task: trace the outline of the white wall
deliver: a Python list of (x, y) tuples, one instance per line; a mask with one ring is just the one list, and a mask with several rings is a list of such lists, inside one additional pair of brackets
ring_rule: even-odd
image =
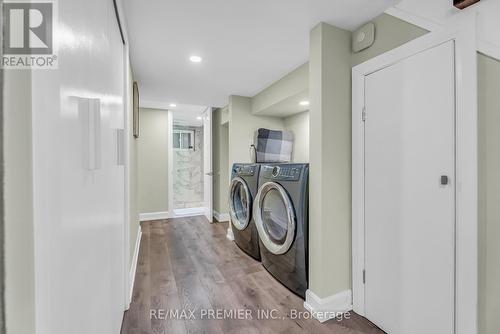
[(299, 113), (288, 117), (284, 119), (284, 126), (287, 131), (291, 131), (294, 136), (294, 146), (293, 153), (292, 162), (303, 163), (309, 163), (309, 153), (310, 149), (309, 144), (309, 111)]
[[(32, 93), (35, 253), (36, 263), (36, 331), (41, 334), (58, 334), (119, 333), (125, 304), (125, 264), (124, 243), (125, 227), (124, 184), (125, 176), (124, 167), (117, 164), (117, 129), (124, 127), (124, 71), (123, 48), (112, 2), (97, 0), (58, 1), (59, 23), (56, 27), (56, 37), (59, 47), (59, 70), (37, 70), (32, 72)], [(92, 171), (85, 168), (84, 149), (89, 145), (84, 140), (84, 129), (81, 110), (77, 107), (79, 98), (100, 98), (101, 118), (101, 167)]]

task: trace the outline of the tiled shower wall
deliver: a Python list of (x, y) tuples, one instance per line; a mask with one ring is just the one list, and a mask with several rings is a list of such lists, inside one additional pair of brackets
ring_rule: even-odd
[(204, 207), (204, 189), (203, 185), (204, 181), (203, 166), (203, 127), (195, 127), (174, 125), (174, 130), (190, 130), (195, 132), (194, 150), (174, 150), (173, 156), (174, 180), (173, 186), (174, 196), (174, 209)]

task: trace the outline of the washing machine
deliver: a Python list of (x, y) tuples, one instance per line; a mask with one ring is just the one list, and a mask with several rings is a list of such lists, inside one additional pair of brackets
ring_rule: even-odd
[(238, 247), (256, 260), (260, 261), (259, 239), (257, 230), (253, 220), (252, 214), (253, 200), (257, 192), (260, 167), (260, 164), (241, 164), (237, 163), (233, 165), (229, 195), (229, 208), (234, 240)]
[(304, 299), (308, 284), (308, 188), (309, 164), (265, 164), (261, 165), (259, 180), (259, 190), (254, 200), (253, 217), (259, 234), (261, 257), (262, 264), (268, 272), (290, 290)]

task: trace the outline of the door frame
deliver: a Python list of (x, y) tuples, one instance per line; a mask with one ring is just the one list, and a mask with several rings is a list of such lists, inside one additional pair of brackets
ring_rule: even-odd
[(173, 118), (173, 109), (167, 109), (167, 171), (167, 183), (168, 181), (167, 190), (167, 208), (169, 217), (175, 217), (174, 208), (174, 189), (173, 185), (174, 181), (174, 168), (173, 159), (174, 155), (173, 142), (173, 133), (174, 129)]
[(363, 276), (365, 259), (364, 200), (364, 141), (365, 77), (409, 57), (449, 41), (454, 41), (455, 49), (456, 125), (456, 176), (457, 184), (455, 196), (456, 205), (455, 256), (455, 334), (477, 333), (478, 279), (478, 144), (477, 78), (476, 20), (474, 15), (464, 15), (458, 20), (453, 22), (453, 26), (446, 27), (440, 31), (429, 33), (406, 44), (356, 66), (352, 70), (352, 228), (352, 268), (353, 310), (360, 315), (365, 315), (365, 298)]
[(123, 103), (124, 121), (123, 125), (124, 135), (121, 150), (118, 154), (123, 154), (124, 180), (124, 215), (123, 248), (124, 302), (124, 311), (129, 310), (132, 299), (133, 279), (131, 276), (131, 262), (130, 251), (133, 246), (130, 242), (130, 230), (132, 222), (135, 218), (130, 216), (131, 197), (130, 182), (129, 178), (130, 174), (130, 152), (131, 142), (134, 140), (132, 134), (132, 125), (133, 121), (130, 115), (133, 107), (130, 104), (131, 94), (130, 75), (129, 71), (130, 61), (130, 55), (128, 35), (125, 18), (122, 6), (122, 0), (113, 0), (114, 12), (116, 20), (119, 30), (123, 45), (122, 51), (123, 57)]
[[(213, 220), (213, 202), (212, 189), (210, 192), (210, 196), (209, 203), (206, 203), (204, 207), (189, 209), (182, 209), (184, 212), (176, 214), (174, 206), (174, 191), (173, 187), (174, 181), (174, 166), (173, 162), (174, 158), (174, 152), (172, 139), (174, 131), (174, 119), (173, 110), (167, 107), (159, 106), (155, 108), (163, 109), (166, 108), (167, 113), (167, 155), (168, 159), (167, 168), (167, 182), (168, 180), (167, 195), (168, 202), (167, 204), (168, 210), (167, 215), (169, 218), (173, 218), (201, 216), (205, 216), (212, 224)], [(208, 117), (208, 121), (212, 123), (213, 108), (208, 106), (202, 114), (204, 117)], [(209, 165), (212, 166), (212, 141), (213, 135), (211, 131), (210, 131), (209, 142), (210, 140), (210, 161)], [(209, 185), (211, 190), (213, 186), (213, 178)], [(205, 171), (203, 166), (204, 185), (205, 187)], [(212, 221), (208, 217), (209, 210), (211, 213)], [(201, 125), (204, 129), (204, 136), (205, 134), (205, 126)], [(212, 126), (210, 124), (209, 128), (211, 130)]]
[(213, 155), (213, 135), (212, 131), (213, 113), (213, 107), (207, 107), (202, 116), (203, 118), (203, 133), (204, 139), (203, 144), (204, 153), (203, 162), (204, 184), (204, 198), (206, 207), (205, 208), (205, 216), (210, 223), (213, 223)]

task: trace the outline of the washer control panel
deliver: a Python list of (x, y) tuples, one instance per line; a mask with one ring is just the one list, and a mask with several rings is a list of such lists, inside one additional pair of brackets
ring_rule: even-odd
[(263, 166), (263, 170), (261, 172), (266, 178), (275, 180), (298, 181), (300, 177), (302, 171), (302, 167), (293, 165), (288, 166)]
[(239, 176), (253, 176), (255, 175), (256, 167), (253, 165), (240, 165), (234, 167), (234, 173)]

